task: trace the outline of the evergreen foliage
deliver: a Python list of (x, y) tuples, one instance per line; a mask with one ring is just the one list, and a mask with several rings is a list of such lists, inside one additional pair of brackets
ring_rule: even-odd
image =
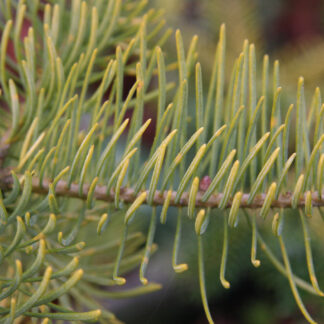
[[(213, 322), (208, 306), (204, 275), (203, 243), (208, 224), (215, 211), (222, 213), (224, 220), (224, 238), (220, 270), (220, 280), (225, 289), (231, 286), (226, 277), (226, 263), (229, 246), (228, 227), (236, 227), (241, 217), (251, 226), (251, 262), (256, 267), (261, 266), (257, 256), (258, 243), (274, 265), (287, 279), (300, 310), (310, 323), (315, 323), (303, 304), (297, 288), (320, 296), (324, 295), (317, 282), (311, 249), (309, 224), (324, 208), (324, 106), (319, 88), (315, 90), (310, 109), (306, 109), (303, 77), (298, 80), (296, 102), (288, 107), (282, 105), (278, 61), (271, 70), (268, 55), (263, 56), (261, 73), (257, 72), (255, 46), (245, 41), (241, 53), (234, 63), (229, 83), (225, 82), (226, 46), (225, 25), (221, 27), (209, 85), (203, 84), (202, 69), (198, 61), (198, 38), (194, 37), (186, 51), (179, 29), (175, 34), (177, 57), (174, 62), (162, 48), (172, 33), (161, 24), (162, 11), (146, 10), (146, 1), (116, 0), (63, 1), (1, 1), (0, 103), (0, 323), (11, 323), (18, 318), (40, 318), (44, 324), (56, 321), (98, 321), (102, 323), (118, 322), (114, 315), (100, 304), (98, 299), (131, 297), (161, 289), (160, 285), (147, 280), (146, 271), (150, 256), (156, 249), (154, 237), (157, 222), (166, 223), (169, 206), (175, 206), (178, 211), (172, 259), (173, 269), (179, 273), (188, 269), (187, 263), (180, 263), (182, 218), (190, 217), (197, 236), (199, 279), (203, 307), (209, 322)], [(284, 239), (284, 218), (287, 210), (292, 210), (301, 221), (310, 284), (293, 273)], [(258, 230), (264, 219), (272, 217), (273, 240), (279, 241), (282, 260), (271, 251)], [(143, 137), (152, 127), (152, 119), (144, 120), (144, 111), (150, 105), (156, 107), (155, 128), (150, 151), (142, 143)], [(109, 287), (127, 284), (123, 274), (137, 266), (142, 287), (118, 290)], [(151, 219), (147, 235), (138, 232), (143, 204), (150, 207)], [(128, 90), (125, 77), (131, 77), (134, 82)], [(23, 36), (24, 25), (31, 25)], [(188, 99), (195, 96), (194, 106)]]

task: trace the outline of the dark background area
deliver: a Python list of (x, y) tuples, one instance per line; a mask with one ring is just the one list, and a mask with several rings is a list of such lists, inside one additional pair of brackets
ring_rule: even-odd
[(297, 79), (300, 75), (304, 76), (311, 92), (315, 86), (323, 86), (324, 74), (324, 67), (322, 63), (324, 52), (324, 1), (318, 0), (273, 0), (269, 1), (263, 0), (202, 0), (184, 0), (180, 1), (164, 0), (155, 0), (151, 3), (157, 8), (165, 8), (167, 24), (172, 27), (181, 29), (188, 43), (194, 34), (199, 35), (199, 59), (203, 66), (210, 66), (211, 62), (218, 39), (218, 33), (221, 23), (225, 23), (227, 31), (227, 61), (229, 65), (229, 71), (234, 59), (240, 54), (244, 39), (248, 39), (251, 43), (255, 43), (259, 61), (260, 62), (264, 54), (270, 54), (270, 62), (279, 59), (283, 86), (292, 87), (297, 85)]

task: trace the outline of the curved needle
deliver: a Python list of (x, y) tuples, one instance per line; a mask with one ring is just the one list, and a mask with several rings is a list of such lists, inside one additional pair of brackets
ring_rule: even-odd
[(220, 276), (220, 280), (224, 288), (228, 289), (230, 288), (230, 284), (225, 278), (226, 265), (228, 248), (228, 229), (227, 220), (227, 216), (228, 215), (224, 216), (224, 236), (222, 254), (221, 261)]
[(287, 273), (287, 275), (291, 289), (297, 304), (302, 313), (309, 323), (313, 324), (317, 324), (316, 323), (312, 318), (306, 309), (301, 299), (296, 286), (290, 264), (286, 249), (283, 240), (281, 236), (278, 237), (281, 249), (282, 255)]
[(324, 294), (319, 287), (315, 272), (313, 261), (312, 252), (310, 244), (310, 236), (307, 221), (305, 218), (302, 210), (299, 210), (303, 231), (304, 237), (305, 246), (307, 263), (308, 270), (311, 282), (314, 289), (317, 292), (319, 296), (324, 296)]
[(154, 207), (152, 211), (151, 221), (150, 223), (145, 249), (144, 255), (141, 263), (140, 270), (140, 281), (141, 281), (143, 285), (147, 285), (148, 281), (145, 277), (146, 270), (149, 260), (150, 255), (152, 251), (152, 245), (153, 243), (156, 226), (156, 208)]
[(204, 269), (204, 262), (202, 240), (201, 235), (197, 235), (198, 243), (198, 261), (199, 279), (200, 289), (202, 301), (206, 316), (208, 320), (209, 324), (213, 324), (214, 322), (211, 316), (208, 304), (208, 303), (205, 284)]
[(127, 238), (128, 227), (127, 223), (125, 224), (124, 225), (124, 230), (121, 238), (121, 242), (119, 248), (115, 264), (113, 274), (113, 279), (116, 283), (118, 285), (122, 285), (126, 283), (126, 279), (118, 276), (119, 269), (123, 253), (125, 245), (125, 242)]
[(174, 243), (173, 249), (172, 260), (172, 265), (175, 272), (180, 273), (185, 271), (188, 269), (188, 265), (185, 263), (181, 264), (177, 264), (178, 255), (180, 243), (181, 234), (182, 222), (182, 211), (180, 207), (179, 210), (177, 220), (177, 224)]
[(257, 245), (257, 233), (256, 216), (254, 212), (252, 215), (252, 237), (251, 256), (251, 261), (254, 267), (259, 267), (261, 263), (256, 257)]

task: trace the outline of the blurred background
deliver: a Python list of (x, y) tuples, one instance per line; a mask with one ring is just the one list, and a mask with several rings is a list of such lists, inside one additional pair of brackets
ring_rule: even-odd
[[(298, 76), (304, 76), (308, 105), (316, 85), (323, 89), (324, 81), (324, 1), (319, 0), (150, 0), (150, 7), (163, 8), (165, 12), (166, 25), (175, 29), (180, 28), (187, 48), (193, 35), (199, 35), (199, 60), (202, 65), (206, 85), (211, 70), (220, 26), (223, 21), (226, 25), (227, 74), (231, 71), (233, 62), (242, 50), (243, 41), (247, 39), (256, 45), (257, 60), (260, 64), (264, 54), (269, 54), (271, 64), (279, 58), (280, 64), (280, 83), (284, 89), (284, 102), (294, 103)], [(219, 282), (219, 270), (223, 236), (223, 215), (212, 216), (210, 227), (204, 236), (206, 280), (210, 308), (216, 324), (290, 324), (305, 323), (305, 319), (300, 313), (293, 298), (288, 282), (273, 266), (258, 247), (258, 256), (261, 261), (261, 268), (255, 269), (250, 261), (251, 231), (242, 218), (238, 229), (229, 230), (230, 243), (226, 275), (231, 284), (231, 289), (225, 290)], [(156, 241), (160, 247), (157, 257), (153, 256), (149, 264), (148, 279), (164, 284), (163, 289), (153, 294), (120, 302), (114, 301), (109, 305), (119, 318), (128, 323), (152, 323), (156, 324), (173, 323), (207, 323), (201, 302), (198, 281), (196, 254), (197, 244), (191, 221), (184, 224), (181, 247), (180, 260), (189, 264), (189, 270), (182, 274), (174, 274), (171, 264), (171, 254), (175, 228), (174, 220), (176, 215), (170, 215), (167, 224), (157, 230)], [(298, 217), (292, 212), (288, 212), (285, 221), (286, 240), (294, 273), (308, 280), (302, 232)], [(319, 214), (315, 214), (312, 221), (312, 244), (316, 270), (320, 286), (324, 288), (323, 223)], [(302, 297), (308, 310), (320, 322), (324, 323), (324, 301), (320, 298), (300, 291)], [(271, 224), (270, 219), (260, 230), (273, 250), (280, 259), (279, 245), (269, 230)], [(138, 269), (129, 275), (128, 282), (134, 281), (134, 285), (138, 283)], [(175, 47), (173, 38), (166, 50), (175, 55)]]
[(324, 51), (324, 2), (320, 0), (228, 0), (224, 1), (220, 0), (154, 0), (151, 7), (164, 8), (168, 26), (181, 29), (188, 44), (193, 35), (197, 34), (199, 38), (199, 59), (207, 71), (210, 67), (218, 38), (218, 33), (221, 23), (225, 23), (227, 32), (227, 63), (231, 66), (234, 60), (242, 50), (243, 41), (247, 39), (256, 46), (259, 62), (264, 54), (269, 54), (272, 62), (276, 59), (280, 60), (282, 86), (295, 85), (299, 76), (304, 76), (309, 89), (323, 85), (324, 77), (324, 65), (322, 64)]

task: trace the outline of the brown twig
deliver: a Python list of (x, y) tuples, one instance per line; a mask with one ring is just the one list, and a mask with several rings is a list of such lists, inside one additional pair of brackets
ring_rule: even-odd
[[(55, 194), (59, 196), (75, 198), (86, 200), (89, 192), (89, 185), (87, 184), (83, 185), (82, 195), (79, 194), (79, 185), (72, 183), (69, 189), (67, 181), (59, 180), (55, 188)], [(196, 206), (202, 208), (218, 208), (220, 202), (223, 196), (222, 193), (213, 194), (206, 202), (202, 202), (203, 191), (199, 191), (196, 200)], [(262, 207), (266, 196), (266, 194), (264, 193), (256, 195), (252, 203), (248, 204), (249, 194), (247, 193), (242, 196), (240, 207), (243, 208), (257, 209)], [(115, 198), (115, 192), (112, 188), (107, 194), (107, 187), (103, 186), (97, 185), (94, 191), (93, 198), (100, 201), (113, 202)], [(284, 194), (279, 195), (278, 199), (274, 200), (271, 205), (271, 208), (292, 208), (292, 193), (289, 192)], [(39, 185), (39, 179), (35, 176), (32, 181), (32, 193), (44, 195), (48, 194), (50, 182), (48, 180), (44, 180), (42, 186)], [(120, 201), (129, 204), (133, 202), (138, 195), (135, 193), (134, 189), (125, 187), (120, 190)], [(189, 193), (185, 192), (178, 203), (175, 202), (176, 192), (173, 190), (169, 206), (184, 207), (188, 206), (189, 198)], [(312, 193), (312, 206), (317, 207), (324, 207), (324, 191), (320, 197), (316, 191)], [(10, 176), (1, 177), (1, 172), (0, 174), (0, 188), (6, 190), (11, 189), (13, 182)], [(156, 191), (153, 201), (153, 205), (158, 206), (163, 204), (165, 200), (167, 192)], [(305, 207), (305, 195), (302, 193), (297, 205), (299, 207)], [(226, 208), (230, 208), (232, 204), (231, 198), (227, 204)]]

